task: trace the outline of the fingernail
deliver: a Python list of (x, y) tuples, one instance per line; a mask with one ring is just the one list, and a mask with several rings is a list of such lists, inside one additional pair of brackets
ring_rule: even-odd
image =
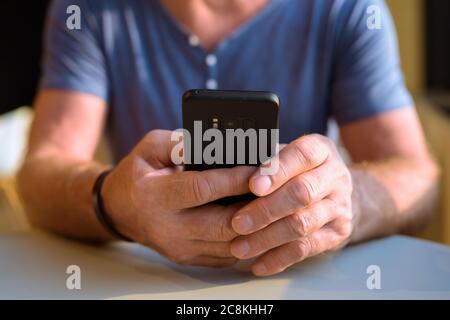
[(267, 273), (267, 269), (264, 263), (259, 263), (257, 264), (253, 267), (254, 274), (255, 273), (257, 275), (263, 275)]
[(263, 195), (270, 189), (272, 184), (271, 180), (268, 176), (264, 175), (262, 175), (256, 177), (252, 179), (252, 190), (258, 195)]
[(244, 240), (238, 240), (234, 242), (233, 242), (231, 246), (231, 250), (233, 255), (240, 258), (241, 257), (243, 257), (247, 255), (250, 249), (250, 247), (248, 241)]
[(253, 227), (253, 222), (251, 217), (247, 214), (241, 214), (243, 215), (239, 215), (234, 218), (233, 219), (232, 224), (235, 231), (240, 234), (245, 234), (245, 233), (250, 231)]

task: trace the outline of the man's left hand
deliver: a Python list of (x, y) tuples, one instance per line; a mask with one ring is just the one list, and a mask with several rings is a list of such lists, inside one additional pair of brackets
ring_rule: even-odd
[(274, 175), (262, 175), (259, 169), (250, 180), (250, 190), (260, 198), (249, 203), (235, 214), (232, 221), (233, 229), (240, 235), (231, 243), (231, 253), (240, 260), (259, 256), (251, 267), (254, 275), (265, 276), (279, 273), (288, 267), (309, 257), (344, 246), (349, 240), (354, 224), (354, 215), (352, 209), (352, 180), (349, 170), (339, 155), (333, 142), (325, 136), (314, 134), (301, 137), (286, 146), (279, 152), (279, 167)]

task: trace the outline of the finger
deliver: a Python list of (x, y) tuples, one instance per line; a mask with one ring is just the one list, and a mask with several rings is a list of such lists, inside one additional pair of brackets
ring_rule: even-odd
[(330, 152), (330, 146), (327, 142), (327, 138), (316, 134), (301, 137), (289, 144), (279, 152), (279, 156), (278, 169), (274, 175), (262, 175), (260, 170), (257, 170), (250, 180), (249, 184), (252, 192), (258, 196), (264, 196), (274, 191), (293, 177), (317, 167), (324, 163), (328, 157)]
[(275, 248), (269, 251), (255, 261), (251, 267), (254, 274), (258, 276), (267, 276), (281, 272), (290, 266), (303, 260), (338, 246), (343, 239), (331, 229), (327, 228), (323, 228), (310, 235)]
[(233, 258), (220, 258), (209, 256), (199, 256), (191, 257), (185, 256), (181, 256), (174, 259), (171, 259), (171, 261), (177, 264), (182, 265), (202, 266), (209, 267), (214, 267), (218, 268), (231, 266), (237, 262), (237, 259)]
[(152, 186), (150, 186), (155, 192), (159, 192), (167, 208), (176, 209), (174, 210), (199, 206), (215, 200), (230, 196), (244, 194), (249, 192), (248, 183), (249, 178), (255, 170), (255, 167), (241, 166), (227, 169), (213, 169), (200, 172), (194, 171), (183, 172), (167, 176), (157, 177), (152, 182)]
[(233, 240), (237, 235), (231, 225), (231, 218), (238, 209), (239, 205), (226, 206), (212, 205), (206, 205), (199, 207), (185, 210), (179, 213), (177, 218), (183, 230), (183, 236), (188, 239), (192, 240), (213, 241), (223, 242)]
[(271, 223), (289, 215), (324, 198), (334, 190), (336, 185), (340, 180), (341, 170), (333, 165), (334, 162), (327, 162), (321, 166), (293, 178), (281, 188), (267, 196), (256, 199), (237, 212), (232, 221), (233, 229), (240, 234), (248, 234), (264, 228)]
[(171, 139), (173, 132), (166, 130), (152, 130), (145, 135), (141, 140), (133, 151), (136, 154), (143, 158), (152, 168), (157, 169), (174, 166), (174, 164), (171, 158), (171, 154), (173, 149), (179, 142)]
[(239, 237), (232, 241), (231, 246), (231, 253), (236, 257), (240, 259), (248, 259), (259, 255), (269, 250), (311, 234), (324, 226), (339, 216), (341, 209), (333, 200), (327, 198), (319, 202), (301, 210), (291, 215), (277, 221), (263, 229), (248, 235)]
[(230, 242), (219, 242), (203, 241), (195, 240), (190, 242), (187, 246), (186, 251), (193, 252), (199, 256), (208, 256), (220, 258), (235, 258), (231, 253), (230, 248)]

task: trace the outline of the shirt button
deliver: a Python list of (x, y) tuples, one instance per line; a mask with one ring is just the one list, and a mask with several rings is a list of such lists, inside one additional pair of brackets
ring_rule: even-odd
[(192, 36), (189, 36), (189, 44), (194, 47), (198, 46), (200, 44), (200, 40), (199, 40), (198, 36), (194, 35), (190, 35)]
[(214, 79), (208, 79), (206, 83), (206, 87), (207, 89), (211, 89), (212, 90), (217, 89), (218, 85), (217, 81)]
[(208, 54), (206, 57), (206, 64), (210, 67), (212, 67), (216, 65), (217, 63), (217, 59), (216, 55), (212, 54)]

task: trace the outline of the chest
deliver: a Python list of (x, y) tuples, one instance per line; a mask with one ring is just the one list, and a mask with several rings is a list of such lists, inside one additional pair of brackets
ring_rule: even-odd
[(209, 2), (207, 1), (194, 1), (160, 0), (161, 10), (165, 11), (169, 17), (176, 24), (186, 31), (196, 36), (201, 47), (207, 51), (211, 52), (218, 47), (221, 42), (243, 26), (264, 10), (270, 0), (251, 0), (253, 1), (241, 0), (229, 1), (229, 0)]
[(181, 97), (184, 91), (195, 88), (200, 88), (231, 90), (254, 90), (271, 91), (277, 93), (281, 100), (280, 121), (282, 141), (288, 141), (304, 133), (311, 132), (323, 132), (328, 114), (328, 103), (330, 76), (330, 59), (331, 51), (327, 49), (328, 39), (318, 32), (312, 32), (307, 15), (302, 19), (290, 17), (288, 10), (279, 7), (258, 16), (220, 44), (217, 48), (209, 52), (192, 39), (192, 35), (174, 22), (167, 12), (148, 12), (144, 15), (134, 11), (132, 16), (122, 20), (125, 25), (105, 47), (113, 48), (108, 51), (109, 70), (111, 91), (113, 92), (111, 113), (114, 124), (119, 127), (124, 123), (132, 124), (123, 130), (137, 138), (154, 128), (175, 129), (181, 127)]

